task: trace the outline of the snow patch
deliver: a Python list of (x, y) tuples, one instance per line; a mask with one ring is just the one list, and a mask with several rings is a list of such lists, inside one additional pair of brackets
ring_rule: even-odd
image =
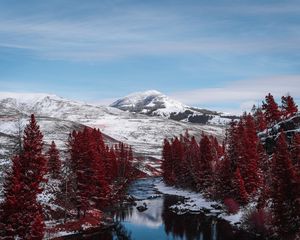
[(176, 188), (171, 186), (167, 186), (163, 181), (159, 181), (161, 182), (156, 183), (155, 188), (160, 192), (166, 194), (180, 196), (184, 197), (185, 199), (184, 203), (182, 203), (171, 206), (172, 209), (176, 210), (177, 213), (184, 213), (188, 211), (193, 212), (199, 212), (209, 210), (211, 215), (215, 215), (231, 223), (231, 224), (235, 224), (240, 223), (243, 215), (243, 208), (235, 214), (228, 214), (223, 210), (216, 210), (213, 206), (222, 205), (218, 202), (206, 199), (204, 197), (202, 194), (187, 190)]

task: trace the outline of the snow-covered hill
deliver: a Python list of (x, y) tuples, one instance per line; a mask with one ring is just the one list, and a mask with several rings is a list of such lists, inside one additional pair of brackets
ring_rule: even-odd
[(54, 95), (44, 94), (30, 94), (0, 93), (0, 164), (7, 163), (7, 159), (11, 156), (11, 149), (15, 142), (19, 127), (25, 125), (31, 113), (34, 113), (38, 119), (39, 123), (44, 134), (46, 143), (48, 143), (53, 140), (57, 141), (59, 149), (64, 149), (69, 133), (74, 129), (79, 129), (80, 127), (87, 126), (99, 128), (109, 138), (124, 142), (131, 145), (137, 156), (140, 156), (147, 160), (143, 164), (158, 168), (160, 163), (154, 161), (161, 158), (162, 142), (165, 137), (170, 138), (185, 132), (188, 129), (192, 135), (200, 136), (202, 131), (216, 136), (221, 139), (224, 133), (224, 128), (220, 126), (201, 125), (175, 121), (157, 116), (147, 116), (147, 115), (123, 111), (113, 107), (97, 106), (66, 99)]
[(224, 125), (231, 121), (232, 117), (222, 116), (222, 113), (205, 109), (201, 109), (193, 107), (190, 107), (163, 94), (155, 90), (149, 90), (149, 91), (133, 93), (118, 100), (111, 104), (110, 106), (126, 111), (143, 114), (151, 116), (158, 116), (184, 122), (199, 123), (205, 124)]
[(184, 111), (189, 107), (175, 100), (171, 99), (165, 95), (155, 90), (148, 90), (150, 91), (140, 92), (134, 93), (127, 96), (116, 101), (109, 106), (114, 107), (122, 110), (141, 113), (156, 115), (169, 117), (170, 113), (173, 112)]

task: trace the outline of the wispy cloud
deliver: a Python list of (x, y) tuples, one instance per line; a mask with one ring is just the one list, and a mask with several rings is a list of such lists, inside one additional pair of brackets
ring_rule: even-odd
[[(243, 54), (263, 53), (267, 54), (275, 52), (300, 50), (299, 42), (300, 38), (298, 31), (300, 26), (295, 26), (289, 30), (285, 30), (283, 36), (273, 37), (276, 32), (276, 28), (281, 29), (280, 25), (273, 26), (266, 23), (264, 29), (265, 33), (259, 31), (261, 22), (253, 23), (259, 27), (254, 35), (254, 29), (248, 28), (250, 24), (237, 17), (228, 20), (225, 14), (238, 13), (248, 17), (254, 14), (282, 14), (299, 13), (300, 9), (292, 4), (284, 7), (280, 5), (243, 5), (227, 6), (195, 5), (195, 8), (187, 3), (182, 9), (175, 4), (170, 9), (161, 6), (153, 7), (138, 6), (132, 7), (126, 6), (122, 8), (117, 5), (108, 10), (111, 14), (96, 13), (73, 16), (69, 18), (55, 18), (43, 12), (29, 17), (9, 15), (4, 18), (0, 19), (0, 47), (30, 50), (34, 54), (44, 58), (81, 61), (88, 61), (103, 60), (143, 55), (198, 54), (214, 54), (218, 53)], [(213, 15), (221, 12), (220, 20), (212, 19), (209, 14)]]
[(240, 106), (236, 109), (231, 108), (227, 110), (232, 112), (239, 113), (243, 111), (249, 111), (254, 104), (260, 104), (266, 94), (267, 95), (270, 91), (275, 97), (279, 98), (284, 95), (288, 94), (292, 95), (300, 104), (300, 75), (296, 75), (292, 76), (278, 76), (254, 79), (249, 79), (242, 81), (235, 81), (223, 87), (217, 88), (204, 88), (188, 91), (176, 92), (171, 94), (172, 97), (186, 104), (200, 106), (214, 105), (219, 106), (219, 110), (224, 111), (224, 106), (228, 103), (234, 103)]

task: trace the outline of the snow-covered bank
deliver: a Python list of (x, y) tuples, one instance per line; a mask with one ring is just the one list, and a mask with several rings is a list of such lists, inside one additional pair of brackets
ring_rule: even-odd
[(175, 210), (178, 214), (182, 214), (188, 212), (207, 212), (208, 215), (214, 215), (227, 221), (234, 225), (238, 225), (241, 221), (243, 214), (244, 210), (240, 209), (236, 214), (229, 214), (222, 208), (220, 210), (218, 206), (222, 205), (218, 202), (209, 200), (204, 198), (202, 194), (187, 190), (176, 188), (177, 187), (168, 186), (161, 180), (155, 184), (155, 188), (161, 193), (166, 194), (180, 196), (184, 197), (185, 201), (183, 203), (179, 203), (170, 207)]

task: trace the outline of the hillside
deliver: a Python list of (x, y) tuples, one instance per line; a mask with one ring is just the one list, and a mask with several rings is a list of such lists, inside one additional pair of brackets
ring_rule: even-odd
[(131, 145), (137, 156), (147, 159), (146, 163), (151, 165), (152, 167), (159, 168), (159, 163), (154, 159), (160, 159), (163, 139), (166, 137), (171, 138), (188, 130), (193, 134), (198, 136), (202, 131), (216, 136), (221, 139), (224, 134), (224, 128), (221, 126), (197, 125), (184, 122), (179, 122), (156, 116), (151, 117), (143, 114), (134, 113), (123, 111), (113, 107), (98, 106), (70, 100), (59, 97), (55, 95), (45, 94), (36, 94), (0, 93), (0, 139), (1, 143), (0, 148), (0, 165), (6, 165), (13, 152), (12, 151), (14, 145), (20, 132), (21, 132), (31, 113), (35, 113), (45, 137), (46, 144), (48, 144), (53, 140), (57, 142), (58, 147), (62, 152), (66, 148), (65, 144), (69, 134), (72, 130), (76, 130), (86, 126), (99, 128), (106, 136), (107, 141), (121, 141)]
[(109, 106), (125, 111), (144, 114), (150, 116), (159, 116), (165, 118), (183, 122), (198, 123), (202, 124), (225, 125), (231, 121), (231, 119), (235, 119), (239, 117), (233, 116), (228, 116), (222, 113), (210, 110), (193, 107), (188, 106), (163, 94), (158, 91), (154, 90), (149, 90), (149, 91), (133, 93), (123, 98), (119, 99)]

